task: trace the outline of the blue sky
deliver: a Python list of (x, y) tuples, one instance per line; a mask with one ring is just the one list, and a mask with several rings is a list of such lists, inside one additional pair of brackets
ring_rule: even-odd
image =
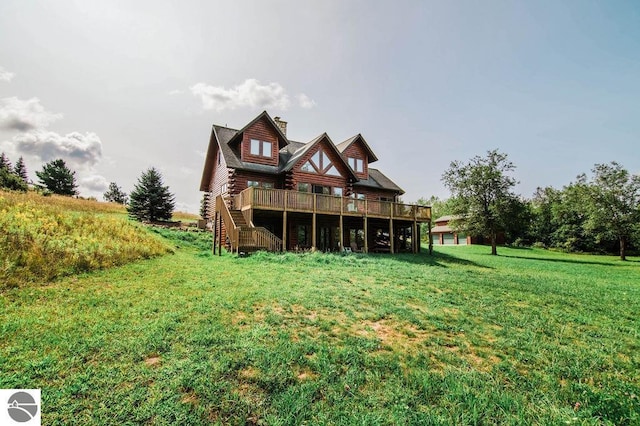
[(289, 121), (289, 138), (305, 142), (326, 131), (336, 143), (361, 132), (381, 160), (375, 165), (406, 190), (405, 201), (436, 195), (443, 198), (449, 195), (439, 179), (452, 160), (465, 160), (495, 148), (507, 153), (517, 167), (518, 192), (529, 198), (538, 186), (562, 187), (597, 163), (617, 160), (633, 173), (640, 173), (640, 2), (542, 1), (531, 2), (465, 1), (245, 1), (223, 2), (195, 1), (3, 1), (0, 5), (0, 148), (14, 161), (24, 154), (32, 179), (42, 163), (53, 156), (64, 156), (77, 171), (82, 195), (100, 196), (108, 182), (115, 181), (129, 192), (141, 172), (152, 165), (160, 169), (183, 210), (197, 211), (200, 195), (197, 191), (212, 123), (241, 127), (264, 109)]

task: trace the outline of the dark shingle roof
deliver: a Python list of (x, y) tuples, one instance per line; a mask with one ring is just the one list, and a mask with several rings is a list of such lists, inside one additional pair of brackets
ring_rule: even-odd
[[(342, 152), (358, 139), (362, 142), (370, 157), (370, 162), (378, 159), (360, 134), (359, 134), (335, 146), (328, 135), (324, 133), (307, 143), (288, 140), (282, 133), (279, 128), (265, 111), (240, 130), (229, 128), (225, 126), (213, 125), (200, 187), (200, 191), (207, 191), (214, 167), (215, 155), (218, 145), (221, 150), (227, 167), (273, 174), (277, 174), (291, 170), (303, 156), (307, 152), (325, 137), (335, 149), (355, 182), (353, 186), (361, 186), (394, 191), (403, 195), (404, 191), (377, 169), (369, 168), (369, 179), (358, 179), (351, 167), (347, 164)], [(263, 165), (241, 161), (240, 153), (236, 146), (235, 142), (248, 127), (264, 116), (274, 125), (282, 139), (284, 146), (279, 150), (280, 167)]]
[(369, 168), (369, 179), (360, 179), (358, 182), (354, 183), (354, 187), (361, 186), (368, 187), (372, 188), (390, 190), (399, 192), (400, 194), (404, 194), (404, 191), (391, 180), (378, 170), (373, 168)]

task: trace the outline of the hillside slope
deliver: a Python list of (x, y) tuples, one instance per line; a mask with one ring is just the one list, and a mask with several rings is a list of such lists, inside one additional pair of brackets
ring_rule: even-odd
[(38, 282), (47, 282), (57, 277), (123, 264), (135, 260), (164, 254), (170, 250), (164, 241), (126, 218), (126, 212), (122, 205), (54, 196), (43, 196), (36, 193), (16, 193), (0, 191), (0, 289)]

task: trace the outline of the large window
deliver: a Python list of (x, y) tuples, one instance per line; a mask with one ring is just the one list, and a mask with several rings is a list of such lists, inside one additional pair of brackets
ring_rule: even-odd
[(313, 192), (317, 194), (331, 195), (331, 187), (319, 185), (313, 185)]
[(267, 141), (262, 141), (254, 139), (250, 139), (250, 153), (251, 155), (267, 157), (272, 157), (272, 143)]
[(316, 151), (309, 160), (302, 164), (301, 171), (312, 173), (324, 174), (332, 176), (340, 177), (342, 175), (340, 173), (331, 161), (328, 155), (322, 150)]

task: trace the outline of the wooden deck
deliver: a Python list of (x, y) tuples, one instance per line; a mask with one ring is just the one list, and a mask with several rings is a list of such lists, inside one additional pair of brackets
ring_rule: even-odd
[(249, 209), (262, 210), (270, 210), (286, 212), (298, 212), (333, 215), (405, 220), (420, 222), (429, 222), (431, 218), (431, 207), (418, 205), (397, 203), (385, 201), (369, 200), (363, 200), (345, 197), (318, 194), (278, 189), (265, 189), (252, 187), (244, 190), (234, 197), (233, 203), (234, 209), (245, 210)]

